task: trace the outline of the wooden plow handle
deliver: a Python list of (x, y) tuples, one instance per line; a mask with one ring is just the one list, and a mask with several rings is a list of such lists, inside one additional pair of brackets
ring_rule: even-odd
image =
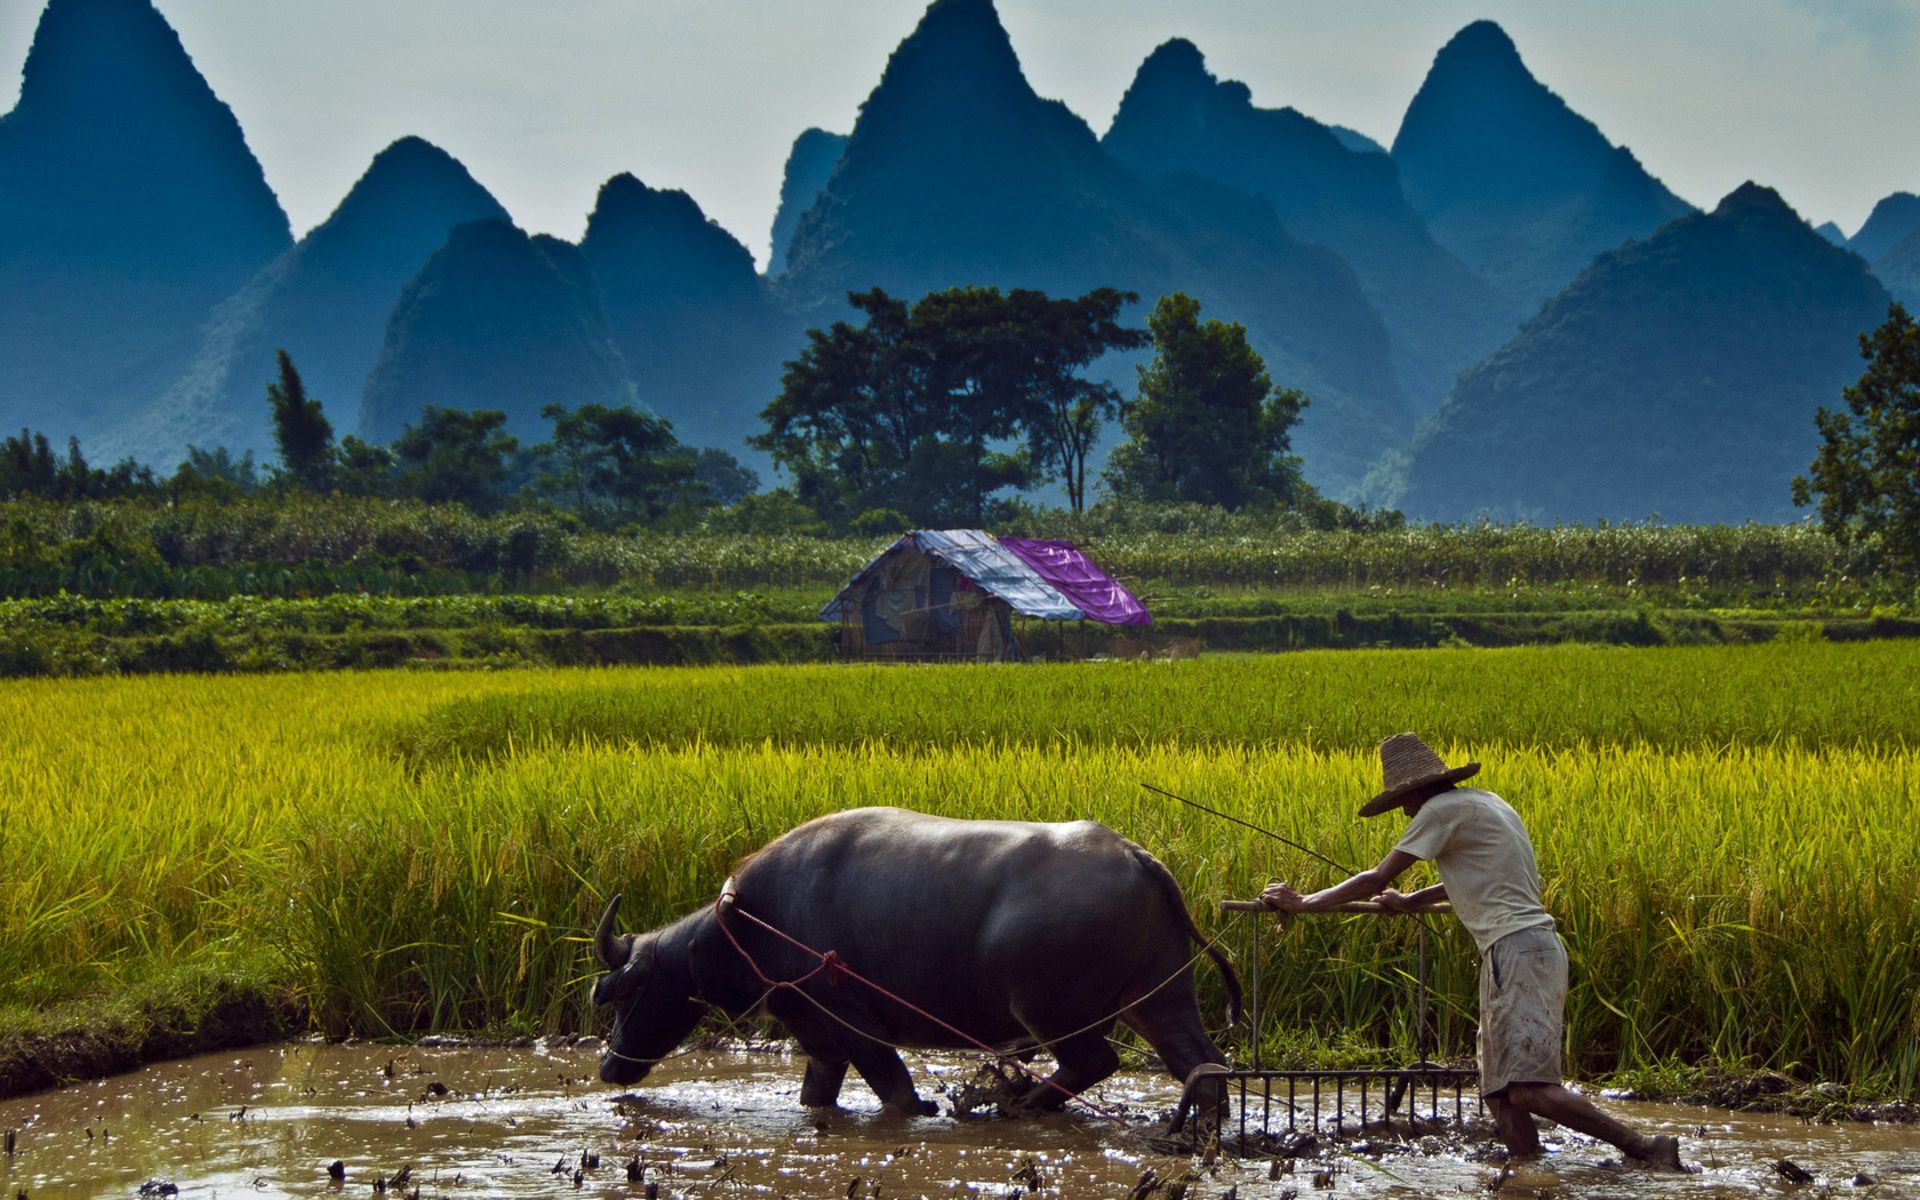
[(1349, 901), (1315, 913), (1304, 914), (1269, 908), (1258, 900), (1223, 900), (1220, 905), (1223, 912), (1273, 912), (1276, 918), (1276, 927), (1283, 928), (1295, 917), (1317, 915), (1321, 913), (1398, 915), (1411, 916), (1451, 913), (1454, 909), (1448, 900), (1420, 906), (1408, 912), (1389, 908), (1375, 901)]

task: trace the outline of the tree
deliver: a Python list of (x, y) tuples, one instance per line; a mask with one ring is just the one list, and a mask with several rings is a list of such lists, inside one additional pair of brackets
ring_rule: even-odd
[(1088, 457), (1103, 425), (1119, 411), (1121, 396), (1113, 384), (1085, 379), (1079, 373), (1110, 350), (1136, 349), (1149, 341), (1147, 332), (1118, 324), (1119, 308), (1137, 301), (1137, 294), (1103, 287), (1076, 299), (1048, 300), (1037, 293), (1013, 293), (1040, 298), (1039, 310), (1028, 318), (1039, 334), (1035, 338), (1035, 368), (1023, 417), (1031, 459), (1056, 473), (1066, 491), (1071, 511), (1078, 514), (1084, 511)]
[(865, 511), (896, 510), (916, 524), (983, 523), (998, 491), (1030, 486), (1049, 471), (1059, 471), (1077, 505), (1084, 492), (1085, 458), (1117, 397), (1077, 373), (1111, 348), (1139, 345), (1144, 335), (1118, 326), (1114, 317), (1134, 297), (1104, 288), (1075, 300), (1053, 300), (1038, 291), (967, 287), (930, 293), (911, 306), (878, 289), (848, 296), (867, 321), (812, 330), (800, 355), (786, 365), (781, 392), (763, 413), (769, 429), (751, 441), (793, 476), (798, 498), (843, 528)]
[(1815, 420), (1823, 441), (1807, 477), (1796, 477), (1791, 483), (1793, 503), (1805, 507), (1817, 496), (1824, 531), (1845, 543), (1876, 542), (1888, 566), (1909, 572), (1920, 571), (1920, 326), (1901, 304), (1891, 305), (1887, 321), (1870, 333), (1860, 335), (1861, 354), (1869, 365), (1856, 382), (1843, 390), (1847, 412), (1819, 408)]
[(1235, 510), (1250, 505), (1290, 505), (1312, 493), (1301, 477), (1299, 459), (1290, 453), (1290, 434), (1308, 400), (1301, 391), (1274, 386), (1260, 357), (1247, 343), (1244, 325), (1199, 319), (1200, 303), (1180, 292), (1161, 297), (1148, 321), (1156, 357), (1138, 370), (1138, 395), (1121, 409), (1121, 423), (1130, 440), (1115, 448), (1103, 478), (1117, 499), (1136, 501), (1190, 501)]
[(168, 493), (176, 498), (195, 495), (222, 498), (254, 494), (259, 488), (259, 475), (252, 451), (248, 450), (236, 460), (225, 445), (208, 451), (189, 443), (185, 456), (166, 483)]
[(408, 425), (390, 447), (398, 469), (398, 481), (405, 493), (431, 503), (457, 501), (478, 513), (494, 512), (503, 502), (518, 439), (504, 432), (506, 413), (500, 410), (465, 410), (427, 406), (422, 412), (418, 424)]
[(592, 402), (570, 411), (555, 403), (543, 407), (541, 415), (555, 423), (554, 441), (537, 449), (538, 456), (553, 466), (537, 480), (544, 490), (568, 497), (583, 516), (602, 509), (614, 522), (637, 520), (656, 521), (672, 509), (694, 503), (704, 495), (704, 487), (696, 478), (695, 453), (678, 443), (669, 420), (628, 405), (612, 407)]
[(268, 398), (274, 438), (281, 462), (281, 477), (294, 486), (312, 492), (325, 492), (331, 487), (335, 458), (333, 431), (318, 400), (307, 396), (303, 383), (287, 352), (281, 349), (276, 351), (279, 379), (268, 385)]
[(340, 441), (334, 480), (339, 491), (351, 496), (372, 497), (392, 496), (397, 486), (395, 475), (397, 462), (393, 451), (386, 446), (365, 441), (350, 433)]
[(45, 434), (23, 429), (18, 435), (0, 440), (0, 498), (30, 496), (60, 501), (109, 498), (156, 490), (157, 484), (152, 471), (129, 457), (104, 470), (89, 465), (76, 438), (70, 438), (65, 458), (55, 455)]
[(768, 430), (748, 440), (794, 477), (797, 500), (828, 520), (841, 524), (860, 511), (899, 500), (907, 490), (906, 472), (919, 444), (939, 437), (938, 422), (922, 401), (924, 366), (919, 349), (909, 343), (908, 306), (879, 289), (848, 295), (849, 304), (867, 316), (862, 326), (839, 321), (825, 330), (809, 329), (801, 353), (784, 365), (781, 391), (762, 413)]
[(737, 505), (759, 491), (761, 483), (758, 473), (742, 464), (734, 455), (716, 448), (704, 447), (694, 453), (694, 479), (705, 489), (706, 499), (715, 505), (726, 507)]

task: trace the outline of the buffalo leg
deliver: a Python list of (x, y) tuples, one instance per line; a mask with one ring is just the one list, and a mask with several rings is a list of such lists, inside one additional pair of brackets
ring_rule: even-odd
[(825, 1108), (838, 1106), (838, 1098), (849, 1064), (845, 1058), (834, 1060), (809, 1052), (809, 1060), (805, 1070), (799, 1099), (803, 1106), (811, 1108)]
[(939, 1111), (935, 1104), (921, 1100), (915, 1089), (911, 1076), (897, 1052), (883, 1043), (869, 1042), (848, 1054), (852, 1065), (883, 1104), (910, 1115), (935, 1115)]
[(1077, 1095), (1113, 1074), (1119, 1067), (1119, 1057), (1105, 1037), (1111, 1026), (1077, 1034), (1051, 1047), (1058, 1068), (1045, 1082), (1037, 1083), (1021, 1097), (1021, 1106), (1050, 1111), (1062, 1107), (1071, 1095)]
[[(1147, 1041), (1161, 1058), (1168, 1072), (1177, 1080), (1186, 1081), (1196, 1067), (1206, 1064), (1228, 1065), (1226, 1057), (1206, 1034), (1198, 1019), (1197, 1008), (1190, 990), (1175, 987), (1167, 989), (1122, 1013), (1121, 1020)], [(1226, 1101), (1225, 1083), (1212, 1083), (1199, 1098), (1203, 1108), (1224, 1109)]]
[(789, 1008), (783, 1005), (775, 1013), (793, 1036), (803, 1053), (808, 1057), (799, 1098), (802, 1105), (811, 1108), (836, 1107), (849, 1064), (848, 1055), (844, 1052), (837, 1029), (811, 1010), (800, 1006)]

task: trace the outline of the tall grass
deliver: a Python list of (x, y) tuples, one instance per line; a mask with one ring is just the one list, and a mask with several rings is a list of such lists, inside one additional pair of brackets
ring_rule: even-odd
[[(1309, 918), (1283, 934), (1225, 925), (1215, 902), (1253, 893), (1271, 876), (1319, 886), (1332, 873), (1273, 843), (1143, 791), (1144, 779), (1239, 814), (1357, 867), (1391, 846), (1400, 818), (1360, 821), (1352, 813), (1378, 779), (1370, 745), (1380, 733), (1418, 726), (1515, 803), (1534, 831), (1548, 896), (1575, 957), (1569, 1020), (1580, 1069), (1590, 1073), (1675, 1059), (1758, 1063), (1913, 1095), (1920, 1003), (1920, 778), (1910, 751), (1918, 652), (1885, 644), (1716, 650), (1303, 655), (1272, 663), (1204, 662), (1175, 668), (628, 671), (521, 676), (380, 674), (233, 679), (169, 678), (7, 684), (0, 692), (0, 1001), (15, 1011), (122, 987), (148, 973), (267, 960), (327, 1033), (590, 1028), (590, 958), (581, 940), (611, 890), (626, 892), (630, 922), (650, 925), (709, 901), (737, 857), (820, 811), (889, 803), (950, 815), (1102, 820), (1156, 852), (1176, 872), (1201, 923), (1241, 959), (1257, 944), (1270, 1047), (1376, 1045), (1389, 1060), (1412, 1050), (1408, 998), (1416, 926), (1406, 920)], [(1470, 1053), (1476, 965), (1469, 940), (1444, 921), (1431, 948), (1443, 1051)], [(1220, 1011), (1218, 982), (1201, 970), (1210, 1015)]]

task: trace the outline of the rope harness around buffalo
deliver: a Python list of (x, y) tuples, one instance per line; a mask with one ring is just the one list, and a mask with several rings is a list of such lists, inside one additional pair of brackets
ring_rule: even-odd
[[(715, 923), (765, 989), (756, 1007), (775, 991), (788, 990), (801, 997), (834, 1022), (863, 1039), (898, 1049), (893, 1042), (857, 1027), (805, 990), (803, 985), (822, 975), (831, 989), (849, 978), (1004, 1064), (1010, 1064), (1020, 1072), (1109, 1118), (1120, 1119), (1120, 1114), (1069, 1090), (1016, 1058), (976, 1038), (853, 969), (834, 949), (822, 951), (805, 943), (739, 906), (730, 879), (714, 902)], [(785, 981), (770, 977), (729, 927), (726, 918), (731, 912), (813, 958), (817, 965), (799, 977)], [(1205, 943), (1195, 955), (1156, 986), (1115, 1011), (1070, 1033), (1022, 1047), (1022, 1052), (1044, 1050), (1088, 1032), (1110, 1026), (1121, 1014), (1176, 982), (1209, 953), (1224, 935), (1224, 931)]]

